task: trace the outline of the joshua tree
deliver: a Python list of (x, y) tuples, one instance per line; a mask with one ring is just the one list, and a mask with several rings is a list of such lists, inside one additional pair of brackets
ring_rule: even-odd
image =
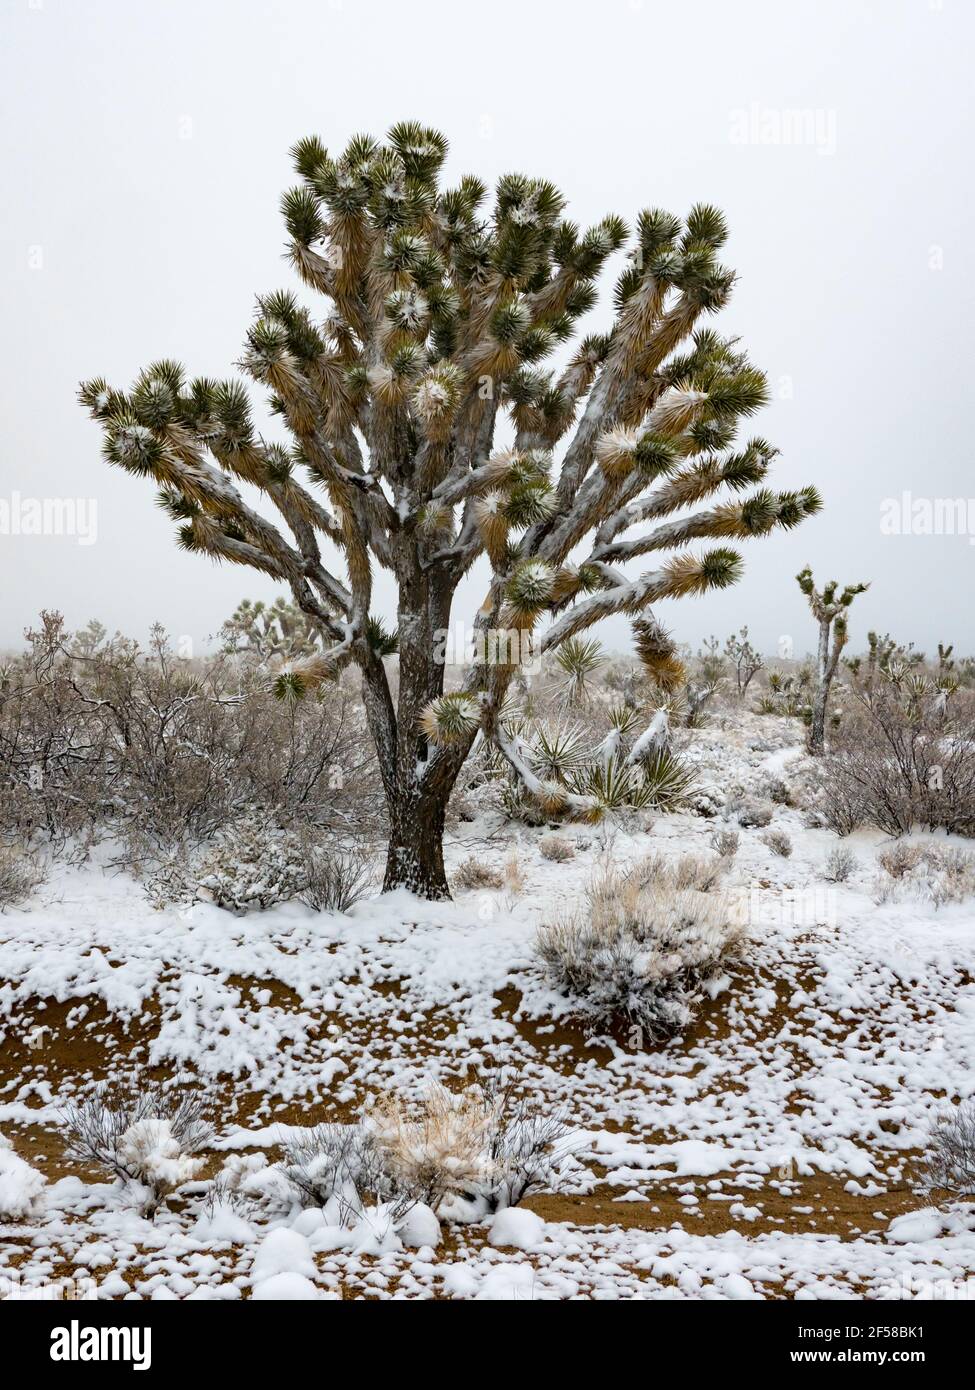
[(727, 639), (725, 646), (725, 654), (734, 669), (738, 696), (743, 698), (752, 679), (764, 666), (764, 659), (751, 644), (748, 638), (748, 628), (744, 625), (738, 634), (734, 634)]
[(838, 584), (834, 581), (828, 582), (820, 593), (815, 589), (811, 569), (807, 565), (797, 577), (797, 581), (819, 626), (817, 662), (817, 682), (813, 701), (808, 746), (810, 753), (823, 754), (825, 722), (830, 689), (842, 651), (848, 639), (847, 611), (854, 598), (868, 588), (867, 584), (848, 585), (837, 597)]
[[(521, 776), (526, 769), (498, 711), (525, 643), (547, 618), (538, 644), (545, 653), (613, 613), (640, 614), (653, 603), (732, 584), (740, 576), (741, 558), (726, 542), (795, 525), (821, 505), (815, 488), (776, 493), (763, 485), (775, 450), (760, 437), (734, 449), (736, 426), (766, 401), (766, 380), (736, 343), (702, 324), (728, 301), (735, 277), (716, 257), (728, 233), (720, 211), (700, 204), (682, 220), (656, 209), (640, 212), (633, 233), (614, 215), (583, 232), (563, 216), (564, 199), (550, 182), (513, 173), (500, 179), (489, 210), (483, 183), (470, 175), (448, 190), (438, 186), (448, 144), (437, 131), (402, 122), (380, 143), (360, 135), (335, 157), (313, 136), (291, 151), (301, 181), (282, 198), (291, 263), (306, 287), (325, 299), (321, 319), (286, 291), (261, 295), (240, 366), (269, 393), (271, 409), (291, 434), (291, 448), (267, 442), (254, 430), (248, 393), (240, 381), (188, 380), (171, 360), (150, 365), (127, 393), (96, 380), (83, 384), (80, 399), (103, 428), (107, 461), (157, 481), (184, 549), (260, 570), (283, 582), (323, 637), (322, 650), (278, 671), (278, 689), (296, 696), (353, 662), (359, 669), (389, 808), (390, 840), (385, 884), (446, 895), (441, 842), (447, 798), (479, 728)], [(463, 689), (444, 694), (443, 642), (458, 581), (480, 560), (486, 593), (473, 624), (475, 659)], [(558, 373), (542, 365), (596, 302), (595, 278), (611, 255), (630, 244), (609, 330), (583, 338)], [(399, 684), (395, 707), (382, 658), (393, 640), (370, 615), (374, 563), (390, 571), (398, 587)], [(276, 523), (244, 501), (236, 480), (254, 484), (278, 514)], [(598, 800), (581, 796), (559, 802), (570, 814), (598, 815)], [(696, 556), (685, 548), (700, 538), (718, 538), (719, 546)], [(621, 566), (652, 555), (656, 565), (635, 576)], [(500, 630), (517, 638), (499, 654), (489, 634)], [(511, 431), (503, 448), (494, 439), (499, 425)]]

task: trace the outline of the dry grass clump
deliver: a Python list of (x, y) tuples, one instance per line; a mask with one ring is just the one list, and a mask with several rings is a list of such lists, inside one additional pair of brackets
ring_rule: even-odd
[(469, 856), (459, 864), (452, 874), (453, 885), (457, 888), (465, 890), (486, 889), (498, 890), (505, 885), (505, 874), (494, 865), (488, 864), (474, 856)]
[(532, 1101), (516, 1095), (513, 1087), (491, 1078), (454, 1093), (435, 1085), (417, 1107), (392, 1094), (381, 1097), (357, 1125), (320, 1125), (286, 1144), (283, 1173), (303, 1204), (325, 1206), (333, 1202), (342, 1221), (351, 1221), (368, 1205), (387, 1205), (398, 1222), (414, 1206), (423, 1203), (445, 1220), (478, 1220), (501, 1208), (517, 1204), (534, 1189), (557, 1182), (559, 1165), (571, 1152), (568, 1128), (561, 1112), (542, 1113)]
[(892, 878), (901, 879), (915, 869), (922, 859), (922, 848), (918, 845), (906, 843), (897, 843), (877, 855), (877, 861), (881, 866)]
[(687, 855), (672, 866), (654, 856), (629, 875), (611, 867), (595, 877), (587, 890), (585, 909), (539, 930), (535, 948), (553, 985), (571, 999), (574, 1013), (591, 1026), (605, 1026), (622, 1019), (641, 1029), (651, 1039), (660, 1039), (688, 1025), (701, 994), (743, 946), (744, 932), (723, 895), (709, 893), (719, 871)]
[(538, 848), (543, 858), (553, 863), (562, 863), (574, 857), (574, 849), (570, 841), (563, 837), (556, 835), (549, 835), (540, 840)]
[(728, 860), (733, 859), (739, 849), (740, 839), (738, 832), (727, 827), (715, 829), (711, 837), (711, 846), (721, 858)]

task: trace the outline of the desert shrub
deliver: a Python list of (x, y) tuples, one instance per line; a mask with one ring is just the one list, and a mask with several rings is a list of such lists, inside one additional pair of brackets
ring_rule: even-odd
[(574, 857), (574, 850), (570, 841), (561, 836), (555, 835), (549, 835), (539, 841), (539, 851), (544, 859), (557, 863), (564, 862)]
[(655, 852), (645, 857), (632, 868), (628, 877), (641, 887), (651, 889), (663, 887), (678, 892), (690, 890), (700, 893), (708, 892), (716, 886), (729, 867), (727, 859), (720, 856), (704, 856), (686, 852), (673, 860), (660, 852)]
[(305, 854), (299, 835), (267, 826), (257, 814), (250, 814), (219, 834), (203, 855), (198, 874), (198, 893), (222, 909), (240, 913), (257, 908), (264, 909), (297, 897), (306, 886)]
[(922, 1164), (916, 1175), (918, 1187), (922, 1193), (940, 1198), (969, 1199), (975, 1197), (975, 1100), (969, 1099), (940, 1117), (932, 1129)]
[(869, 685), (853, 687), (851, 703), (826, 755), (823, 766), (822, 805), (829, 824), (843, 835), (860, 824), (869, 824), (896, 838), (919, 826), (970, 835), (975, 833), (975, 700), (970, 692), (959, 692), (949, 703), (937, 689), (900, 666), (873, 677)]
[(591, 1026), (604, 1026), (621, 1019), (640, 1027), (650, 1039), (658, 1039), (685, 1027), (705, 986), (740, 948), (743, 933), (733, 921), (725, 899), (691, 888), (679, 889), (665, 876), (625, 874), (609, 868), (590, 883), (585, 909), (540, 929), (535, 947), (551, 983), (570, 998), (574, 1013)]
[(570, 1153), (569, 1132), (561, 1111), (543, 1114), (532, 1101), (516, 1096), (513, 1087), (491, 1077), (453, 1094), (440, 1086), (433, 1087), (419, 1106), (408, 1107), (397, 1095), (382, 1096), (357, 1125), (320, 1125), (287, 1141), (281, 1170), (303, 1205), (331, 1207), (343, 1222), (350, 1225), (366, 1207), (387, 1208), (397, 1223), (417, 1204), (423, 1204), (447, 1219), (479, 1219), (505, 1206), (513, 1206), (542, 1184), (555, 1182), (560, 1161)]
[(769, 777), (762, 788), (763, 796), (776, 805), (788, 806), (793, 805), (792, 794), (788, 785), (783, 779), (775, 777)]
[(780, 830), (771, 830), (759, 838), (777, 856), (787, 858), (791, 856), (793, 849), (792, 841), (786, 833)]
[(829, 851), (824, 862), (824, 877), (828, 882), (837, 883), (845, 882), (858, 867), (858, 861), (854, 853), (844, 846), (837, 846)]
[(306, 834), (300, 835), (301, 871), (301, 885), (298, 892), (300, 900), (316, 911), (347, 912), (368, 893), (373, 883), (371, 861), (365, 853), (356, 849), (342, 850), (320, 844)]
[(289, 1138), (283, 1147), (282, 1172), (303, 1205), (325, 1207), (332, 1203), (341, 1221), (348, 1222), (367, 1204), (378, 1205), (392, 1202), (401, 1214), (422, 1197), (419, 1189), (413, 1192), (398, 1187), (383, 1160), (382, 1151), (371, 1133), (358, 1124), (322, 1124)]
[(712, 834), (710, 843), (713, 849), (724, 859), (733, 859), (739, 848), (740, 838), (738, 832), (733, 829), (725, 827), (718, 827)]
[(877, 857), (885, 872), (875, 884), (875, 898), (881, 902), (901, 899), (906, 895), (931, 903), (937, 908), (947, 904), (965, 901), (975, 895), (975, 855), (953, 846), (896, 844)]
[(474, 856), (469, 856), (458, 865), (451, 877), (455, 887), (466, 890), (483, 889), (501, 889), (505, 882), (505, 875), (500, 869), (493, 865), (488, 864)]
[(922, 846), (904, 843), (898, 843), (879, 853), (876, 859), (882, 868), (893, 878), (900, 879), (915, 869), (922, 859)]
[(42, 835), (49, 844), (82, 854), (103, 835), (124, 840), (123, 863), (163, 856), (184, 840), (201, 843), (254, 807), (285, 825), (290, 821), (342, 833), (371, 830), (382, 821), (382, 790), (360, 700), (345, 679), (325, 685), (317, 697), (300, 703), (277, 700), (257, 656), (226, 654), (191, 661), (174, 653), (161, 629), (154, 629), (148, 649), (119, 635), (109, 640), (97, 625), (71, 635), (58, 613), (44, 613), (39, 629), (29, 632), (27, 649), (6, 667), (0, 686), (0, 828), (28, 842)]
[(165, 1200), (178, 1188), (195, 1177), (202, 1166), (202, 1160), (194, 1156), (212, 1137), (203, 1101), (197, 1095), (167, 1091), (151, 1081), (141, 1081), (128, 1092), (113, 1093), (102, 1087), (94, 1096), (66, 1107), (60, 1117), (67, 1134), (65, 1156), (86, 1165), (101, 1167), (118, 1179), (143, 1215), (151, 1219)]
[(737, 808), (737, 818), (740, 825), (744, 828), (762, 828), (768, 826), (772, 820), (773, 810), (771, 804), (753, 799), (747, 799)]
[(40, 859), (17, 846), (0, 844), (0, 912), (27, 899), (44, 880), (45, 871)]

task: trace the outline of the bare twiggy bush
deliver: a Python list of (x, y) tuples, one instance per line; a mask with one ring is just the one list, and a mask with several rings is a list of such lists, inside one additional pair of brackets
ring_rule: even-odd
[(197, 1095), (167, 1091), (158, 1084), (143, 1079), (129, 1092), (115, 1093), (102, 1088), (94, 1096), (66, 1107), (60, 1117), (67, 1134), (65, 1156), (81, 1163), (105, 1169), (125, 1185), (144, 1216), (152, 1218), (162, 1203), (178, 1188), (195, 1177), (203, 1163), (193, 1155), (212, 1138), (204, 1102)]
[(830, 850), (824, 862), (824, 877), (827, 882), (838, 883), (846, 882), (850, 876), (858, 867), (858, 861), (854, 853), (845, 846), (837, 846)]
[(45, 867), (36, 856), (15, 845), (0, 845), (0, 913), (28, 899), (45, 879)]
[(504, 885), (505, 877), (502, 871), (494, 865), (487, 864), (472, 855), (459, 864), (452, 874), (452, 882), (455, 887), (466, 890), (483, 889), (501, 889)]
[(412, 1190), (398, 1183), (385, 1160), (384, 1152), (371, 1131), (359, 1124), (322, 1124), (291, 1138), (284, 1146), (282, 1171), (303, 1205), (325, 1207), (333, 1203), (343, 1223), (352, 1220), (368, 1205), (393, 1204), (399, 1216), (423, 1198), (420, 1188)]
[(109, 641), (97, 626), (72, 636), (58, 613), (44, 613), (40, 629), (28, 633), (28, 650), (9, 664), (0, 683), (0, 828), (28, 840), (40, 835), (57, 849), (69, 843), (80, 855), (101, 836), (125, 839), (124, 863), (162, 859), (184, 840), (203, 841), (253, 807), (277, 821), (326, 828), (339, 835), (380, 826), (382, 791), (361, 702), (342, 680), (326, 686), (318, 698), (296, 704), (276, 699), (256, 659), (226, 654), (194, 661), (174, 654), (161, 630), (155, 628), (148, 650), (118, 635)]
[(975, 1100), (969, 1099), (941, 1117), (932, 1129), (923, 1164), (917, 1176), (919, 1189), (922, 1193), (941, 1199), (970, 1199), (975, 1197)]
[(738, 832), (729, 828), (717, 828), (711, 836), (711, 845), (721, 858), (730, 860), (736, 855), (739, 848), (740, 840)]
[(551, 862), (558, 863), (565, 862), (574, 857), (574, 850), (570, 841), (563, 837), (556, 835), (551, 835), (540, 839), (538, 847), (542, 857)]
[(375, 881), (369, 856), (356, 849), (345, 850), (330, 848), (317, 843), (305, 832), (300, 838), (302, 861), (302, 885), (297, 896), (307, 905), (317, 911), (347, 912), (369, 892)]
[(786, 833), (780, 830), (771, 830), (759, 838), (777, 856), (785, 858), (790, 857), (793, 851), (792, 841)]
[(552, 983), (572, 1001), (573, 1012), (591, 1026), (603, 1026), (621, 1018), (639, 1027), (651, 1039), (660, 1039), (687, 1026), (693, 1016), (694, 1007), (705, 987), (742, 948), (743, 933), (722, 897), (691, 888), (677, 889), (669, 875), (625, 874), (611, 867), (595, 877), (587, 891), (587, 908), (540, 930), (535, 946)]
[(822, 808), (830, 825), (843, 835), (861, 824), (869, 824), (896, 838), (918, 827), (972, 835), (975, 831), (975, 695), (959, 691), (949, 705), (921, 678), (907, 674), (907, 668), (898, 666), (872, 677), (869, 684), (853, 686), (851, 704), (833, 738), (823, 766)]

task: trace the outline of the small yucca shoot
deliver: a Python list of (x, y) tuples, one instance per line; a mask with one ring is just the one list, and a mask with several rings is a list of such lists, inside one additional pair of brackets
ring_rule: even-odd
[(595, 672), (604, 664), (606, 659), (599, 642), (594, 639), (568, 638), (557, 648), (556, 662), (566, 677), (564, 696), (565, 702), (569, 704), (587, 703), (590, 698), (590, 683)]

